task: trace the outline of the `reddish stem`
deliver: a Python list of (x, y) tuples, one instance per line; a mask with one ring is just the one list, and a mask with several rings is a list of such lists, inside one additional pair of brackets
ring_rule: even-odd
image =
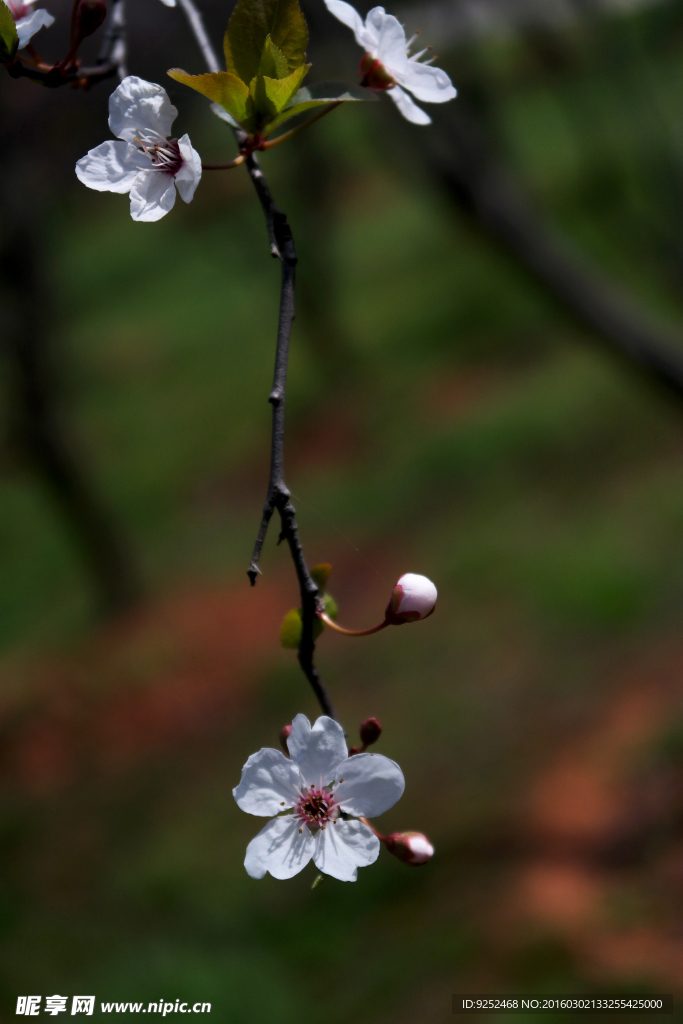
[(346, 629), (338, 625), (324, 612), (318, 611), (318, 616), (325, 625), (337, 632), (349, 636), (367, 636), (378, 632), (384, 629), (390, 624), (386, 619), (378, 625), (369, 629), (357, 631)]

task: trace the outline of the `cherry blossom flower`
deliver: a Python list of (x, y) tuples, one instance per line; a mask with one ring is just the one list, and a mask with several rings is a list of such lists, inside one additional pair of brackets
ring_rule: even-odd
[(432, 60), (420, 61), (427, 49), (411, 56), (410, 49), (418, 34), (407, 40), (403, 26), (394, 16), (387, 14), (382, 6), (375, 7), (368, 13), (365, 23), (354, 7), (342, 0), (325, 0), (328, 10), (339, 20), (353, 31), (357, 42), (365, 51), (360, 68), (363, 85), (378, 91), (387, 91), (405, 118), (415, 124), (426, 125), (432, 123), (429, 115), (416, 105), (405, 90), (411, 92), (420, 102), (443, 103), (456, 97), (456, 91), (448, 75), (442, 70), (432, 66)]
[(168, 137), (177, 112), (163, 87), (130, 75), (122, 81), (109, 99), (109, 126), (120, 141), (107, 141), (91, 151), (76, 164), (76, 175), (85, 185), (96, 190), (130, 194), (131, 217), (137, 221), (156, 222), (173, 208), (177, 189), (185, 203), (190, 203), (201, 177), (202, 168), (200, 155), (192, 148), (188, 134), (178, 139)]
[(17, 0), (7, 0), (10, 11), (14, 18), (18, 37), (18, 49), (22, 49), (27, 46), (33, 36), (43, 27), (50, 27), (55, 21), (53, 16), (43, 9), (32, 10), (32, 5), (36, 0), (26, 0), (22, 3)]
[(426, 577), (418, 574), (408, 573), (400, 577), (393, 590), (391, 599), (386, 611), (386, 618), (392, 624), (401, 624), (426, 618), (434, 612), (437, 599), (437, 590), (433, 582)]
[(405, 783), (401, 770), (395, 762), (380, 754), (362, 753), (349, 757), (343, 730), (337, 722), (326, 716), (319, 717), (312, 728), (305, 715), (300, 714), (294, 719), (288, 739), (289, 759), (277, 749), (264, 748), (249, 758), (243, 769), (240, 784), (232, 791), (238, 806), (249, 814), (274, 817), (249, 844), (244, 862), (247, 873), (254, 878), (263, 878), (267, 872), (279, 880), (294, 877), (312, 860), (320, 872), (343, 881), (356, 881), (357, 868), (374, 863), (379, 853), (380, 841), (368, 825), (356, 819), (377, 816), (390, 808), (403, 794)]

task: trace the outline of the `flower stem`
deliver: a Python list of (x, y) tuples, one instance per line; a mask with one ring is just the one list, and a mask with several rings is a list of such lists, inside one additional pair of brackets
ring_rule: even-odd
[(361, 823), (365, 824), (374, 834), (381, 842), (385, 842), (388, 837), (379, 832), (371, 823), (368, 819), (364, 817), (360, 817), (359, 819)]
[(247, 158), (246, 153), (240, 153), (233, 161), (223, 164), (202, 164), (202, 170), (225, 170), (234, 168), (244, 163)]
[(381, 623), (369, 629), (357, 631), (346, 629), (336, 624), (325, 612), (318, 611), (318, 618), (327, 626), (337, 632), (349, 636), (367, 636), (378, 632), (382, 630), (390, 624), (386, 619)]

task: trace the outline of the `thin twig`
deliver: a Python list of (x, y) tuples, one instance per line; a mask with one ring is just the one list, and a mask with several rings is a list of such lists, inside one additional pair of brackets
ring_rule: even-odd
[[(330, 697), (320, 678), (314, 663), (315, 642), (313, 632), (318, 613), (319, 590), (307, 567), (295, 517), (296, 512), (284, 479), (284, 436), (286, 388), (290, 340), (295, 311), (295, 282), (297, 255), (292, 234), (285, 214), (276, 206), (254, 153), (245, 158), (245, 164), (264, 212), (272, 256), (280, 260), (282, 268), (280, 309), (273, 386), (269, 398), (273, 411), (270, 478), (261, 522), (248, 573), (253, 587), (260, 572), (259, 562), (268, 527), (275, 511), (279, 513), (281, 528), (279, 542), (286, 541), (294, 564), (301, 596), (302, 634), (298, 654), (299, 663), (313, 690), (323, 712), (332, 718), (336, 717)], [(178, 0), (183, 10), (210, 72), (219, 71), (218, 60), (204, 28), (201, 16), (192, 0)], [(238, 129), (232, 129), (241, 150), (247, 138), (246, 134)]]
[(203, 17), (192, 0), (177, 0), (183, 11), (210, 73), (215, 73), (221, 70), (219, 62), (203, 23)]
[(110, 15), (101, 49), (96, 64), (113, 63), (117, 64), (117, 71), (120, 81), (127, 76), (127, 54), (126, 31), (125, 4), (124, 0), (113, 0)]
[(92, 67), (73, 68), (66, 72), (62, 72), (54, 68), (44, 70), (18, 61), (5, 66), (10, 77), (17, 79), (24, 77), (40, 83), (49, 88), (57, 88), (65, 85), (86, 83), (90, 85), (114, 76), (120, 70), (117, 62), (112, 61)]
[(307, 567), (295, 517), (295, 512), (284, 477), (284, 442), (286, 386), (291, 332), (295, 314), (295, 281), (297, 257), (293, 237), (285, 214), (276, 206), (262, 172), (253, 154), (245, 163), (264, 213), (272, 254), (280, 260), (282, 269), (280, 310), (273, 385), (269, 398), (273, 411), (270, 473), (267, 495), (262, 518), (250, 565), (247, 572), (253, 587), (260, 572), (259, 564), (263, 545), (273, 513), (277, 510), (281, 525), (280, 541), (287, 541), (300, 587), (302, 615), (302, 635), (299, 647), (299, 663), (312, 687), (324, 713), (334, 718), (335, 714), (329, 695), (321, 681), (314, 663), (315, 644), (313, 631), (318, 612), (319, 590)]

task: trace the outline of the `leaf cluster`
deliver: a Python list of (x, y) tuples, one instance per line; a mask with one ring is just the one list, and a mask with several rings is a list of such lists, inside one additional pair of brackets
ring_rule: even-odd
[(251, 136), (267, 137), (284, 123), (314, 108), (348, 100), (358, 100), (365, 97), (358, 91), (332, 83), (309, 90), (300, 87), (311, 65), (306, 63), (308, 31), (298, 0), (238, 0), (228, 25), (224, 39), (226, 71), (193, 76), (180, 69), (171, 69), (168, 73), (173, 79), (196, 90), (213, 102), (215, 112), (235, 126), (241, 127)]
[(305, 63), (305, 52), (308, 41), (308, 30), (298, 0), (238, 0), (224, 37), (224, 48), (227, 71), (192, 76), (176, 68), (168, 72), (171, 77), (193, 88), (226, 110), (237, 123), (251, 135), (262, 132), (288, 105), (298, 90), (310, 66)]

